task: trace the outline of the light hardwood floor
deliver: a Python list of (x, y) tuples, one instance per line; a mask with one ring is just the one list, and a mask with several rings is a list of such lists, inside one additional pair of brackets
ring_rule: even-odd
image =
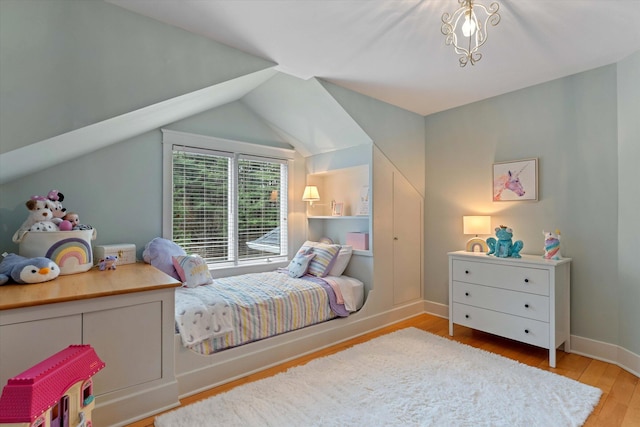
[[(489, 351), (541, 369), (547, 370), (599, 388), (604, 392), (600, 402), (585, 423), (586, 427), (600, 426), (605, 427), (640, 427), (640, 379), (615, 365), (581, 356), (558, 351), (556, 368), (549, 368), (548, 363), (548, 352), (544, 349), (517, 342), (460, 326), (455, 326), (455, 335), (452, 339), (456, 341)], [(337, 352), (354, 345), (402, 328), (416, 327), (440, 336), (451, 338), (448, 334), (448, 320), (425, 314), (364, 335), (297, 359), (181, 400), (181, 407), (225, 391), (240, 385), (274, 375), (294, 366), (304, 364), (313, 359)], [(153, 416), (129, 425), (128, 427), (153, 427)]]

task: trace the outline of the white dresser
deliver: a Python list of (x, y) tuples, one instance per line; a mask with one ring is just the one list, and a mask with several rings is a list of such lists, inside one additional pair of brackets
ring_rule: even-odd
[(530, 255), (522, 254), (522, 258), (499, 258), (483, 253), (459, 251), (449, 253), (449, 334), (454, 335), (454, 323), (549, 349), (549, 366), (556, 367), (556, 348), (564, 343), (564, 351), (570, 352), (570, 257), (559, 260), (546, 260), (540, 255)]

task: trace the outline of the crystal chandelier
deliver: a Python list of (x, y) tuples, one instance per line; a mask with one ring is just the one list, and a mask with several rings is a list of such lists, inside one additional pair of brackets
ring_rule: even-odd
[(460, 55), (459, 62), (461, 67), (466, 66), (469, 62), (473, 65), (482, 58), (482, 54), (478, 50), (487, 41), (487, 23), (495, 26), (499, 23), (501, 18), (498, 12), (499, 6), (496, 2), (492, 3), (488, 8), (471, 0), (458, 0), (460, 7), (453, 14), (443, 13), (441, 31), (445, 36), (445, 45), (453, 45), (455, 52)]

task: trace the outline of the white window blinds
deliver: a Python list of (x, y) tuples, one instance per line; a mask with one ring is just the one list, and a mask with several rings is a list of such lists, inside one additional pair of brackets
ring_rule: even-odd
[(243, 262), (287, 255), (286, 215), (287, 173), (287, 162), (283, 160), (257, 157), (174, 145), (172, 160), (173, 190), (172, 227), (173, 241), (184, 248), (187, 253), (197, 253), (211, 264), (239, 264)]

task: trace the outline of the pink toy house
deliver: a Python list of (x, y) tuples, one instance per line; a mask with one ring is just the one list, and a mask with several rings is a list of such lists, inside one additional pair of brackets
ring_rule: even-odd
[(72, 345), (9, 380), (0, 397), (0, 425), (15, 427), (92, 427), (91, 413), (95, 405), (92, 377), (106, 365), (97, 355), (91, 345)]

